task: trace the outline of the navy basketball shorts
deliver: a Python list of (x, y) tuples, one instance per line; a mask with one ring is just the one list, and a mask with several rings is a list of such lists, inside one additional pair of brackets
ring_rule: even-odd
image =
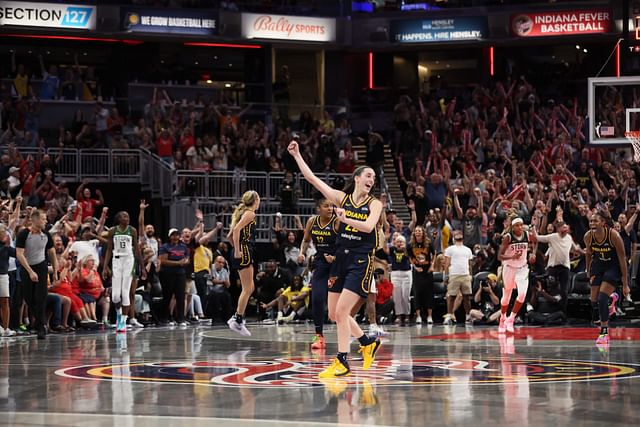
[(592, 271), (591, 273), (590, 282), (591, 286), (600, 286), (604, 281), (616, 287), (622, 285), (622, 276), (620, 272), (619, 268), (610, 268), (603, 271)]
[(247, 244), (241, 242), (240, 247), (241, 258), (236, 258), (234, 251), (231, 264), (231, 268), (239, 271), (249, 267), (249, 266), (253, 265), (255, 257), (254, 252), (254, 248)]
[(338, 249), (336, 252), (336, 260), (332, 263), (328, 286), (328, 292), (340, 293), (344, 289), (350, 290), (363, 298), (367, 298), (371, 287), (373, 272), (373, 253), (358, 253), (348, 249)]

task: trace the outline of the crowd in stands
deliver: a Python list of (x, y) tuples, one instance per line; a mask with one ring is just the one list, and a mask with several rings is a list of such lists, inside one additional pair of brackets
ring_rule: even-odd
[[(452, 245), (454, 230), (462, 230), (463, 242), (474, 254), (473, 273), (491, 272), (470, 295), (459, 295), (456, 307), (470, 299), (472, 308), (465, 307), (467, 320), (493, 322), (499, 304), (501, 280), (497, 255), (502, 234), (513, 217), (521, 217), (528, 225), (535, 216), (539, 235), (569, 234), (574, 242), (570, 271), (584, 271), (584, 235), (588, 228), (588, 217), (595, 209), (607, 210), (624, 240), (628, 259), (634, 259), (638, 231), (640, 199), (638, 167), (626, 153), (586, 146), (585, 104), (577, 98), (544, 98), (524, 76), (490, 84), (448, 89), (442, 88), (417, 96), (402, 96), (393, 111), (394, 126), (386, 140), (394, 149), (398, 174), (411, 214), (411, 222), (405, 225), (392, 209), (386, 213), (383, 230), (385, 243), (377, 254), (381, 283), (391, 280), (393, 294), (377, 302), (388, 317), (395, 315), (401, 323), (426, 320), (432, 322), (434, 273), (443, 272), (446, 248)], [(58, 143), (66, 147), (142, 148), (153, 152), (176, 170), (285, 172), (280, 192), (282, 214), (293, 214), (300, 191), (294, 180), (295, 163), (285, 150), (290, 140), (298, 138), (304, 159), (319, 173), (352, 173), (358, 160), (353, 143), (367, 145), (367, 163), (379, 171), (383, 163), (385, 138), (379, 133), (353, 134), (345, 110), (316, 117), (306, 110), (294, 121), (288, 115), (287, 96), (280, 96), (279, 115), (272, 123), (247, 119), (251, 104), (242, 109), (204, 100), (176, 101), (163, 89), (155, 89), (140, 118), (124, 117), (116, 107), (109, 109), (98, 100), (92, 118), (78, 112), (70, 128), (61, 128)], [(3, 209), (9, 236), (29, 221), (29, 209), (44, 209), (70, 286), (54, 292), (78, 323), (97, 320), (97, 313), (108, 312), (108, 295), (94, 292), (92, 297), (73, 298), (82, 284), (98, 289), (99, 275), (89, 273), (99, 268), (99, 259), (82, 265), (70, 249), (74, 241), (93, 241), (100, 247), (105, 217), (94, 210), (105, 202), (97, 192), (94, 200), (83, 185), (74, 200), (66, 183), (56, 180), (56, 166), (60, 159), (44, 155), (22, 157), (16, 147), (46, 145), (38, 135), (38, 99), (97, 99), (98, 86), (89, 69), (82, 71), (77, 64), (61, 72), (41, 62), (43, 84), (35, 97), (24, 68), (14, 63), (14, 82), (3, 89), (1, 146), (7, 144), (6, 154), (0, 159), (0, 191), (6, 201)], [(304, 316), (303, 305), (291, 304), (292, 294), (283, 294), (290, 286), (297, 303), (308, 300), (305, 289), (309, 272), (299, 260), (302, 220), (293, 231), (277, 225), (272, 258), (258, 274), (255, 307), (260, 317), (273, 316), (273, 312), (291, 310), (299, 318)], [(181, 232), (180, 240), (191, 249), (187, 280), (193, 272), (195, 280), (185, 295), (174, 295), (178, 305), (183, 298), (193, 310), (190, 319), (202, 316), (223, 318), (233, 308), (235, 276), (227, 268), (229, 249), (225, 243), (212, 246), (208, 265), (193, 261), (198, 249), (214, 239), (200, 226)], [(538, 244), (529, 287), (529, 311), (562, 312), (566, 317), (568, 285), (549, 280), (549, 244)], [(162, 292), (157, 262), (159, 237), (142, 225), (139, 235), (156, 242), (141, 246), (148, 275), (139, 296), (140, 321), (170, 322), (171, 316), (153, 315), (154, 303), (170, 304)], [(54, 315), (51, 328), (67, 329), (70, 319)], [(274, 89), (286, 92), (287, 77), (284, 67)], [(549, 316), (521, 315), (534, 322)], [(12, 327), (24, 321), (18, 316)]]
[[(462, 231), (465, 244), (475, 255), (473, 273), (485, 272), (500, 273), (500, 263), (497, 256), (502, 236), (513, 218), (520, 217), (528, 224), (537, 219), (537, 232), (542, 235), (570, 235), (573, 240), (569, 269), (574, 273), (584, 271), (584, 235), (589, 228), (589, 215), (597, 210), (608, 212), (624, 241), (630, 270), (635, 256), (639, 219), (638, 165), (631, 160), (630, 150), (618, 151), (587, 146), (587, 124), (584, 117), (585, 106), (577, 98), (563, 99), (541, 98), (534, 86), (523, 76), (489, 85), (476, 85), (463, 90), (441, 89), (416, 97), (403, 96), (394, 109), (395, 129), (394, 140), (398, 174), (414, 220), (408, 229), (399, 224), (394, 231), (406, 237), (421, 226), (426, 232), (433, 255), (444, 254), (447, 247), (453, 244), (452, 236), (456, 229)], [(568, 273), (559, 284), (548, 272), (556, 261), (550, 254), (549, 243), (539, 243), (532, 262), (527, 311), (553, 313), (552, 321), (565, 321), (569, 286)], [(495, 321), (499, 305), (501, 280), (498, 274), (475, 290), (471, 320)], [(527, 315), (531, 321), (549, 320), (547, 316)], [(481, 318), (478, 313), (484, 307), (492, 307)]]

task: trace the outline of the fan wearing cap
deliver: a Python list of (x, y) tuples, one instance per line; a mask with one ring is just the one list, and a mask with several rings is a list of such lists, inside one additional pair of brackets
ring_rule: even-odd
[[(512, 219), (510, 229), (504, 234), (498, 256), (503, 265), (503, 273), (504, 291), (501, 302), (501, 313), (499, 327), (499, 333), (509, 332), (513, 334), (515, 317), (520, 310), (525, 301), (528, 288), (529, 269), (528, 264), (528, 252), (530, 248), (530, 243), (534, 244), (538, 242), (535, 227), (531, 227), (530, 232), (524, 230), (524, 222), (522, 218), (517, 217)], [(517, 288), (518, 293), (516, 301), (511, 311), (511, 314), (507, 317), (508, 308), (513, 290)], [(532, 218), (532, 225), (536, 226), (537, 218)]]

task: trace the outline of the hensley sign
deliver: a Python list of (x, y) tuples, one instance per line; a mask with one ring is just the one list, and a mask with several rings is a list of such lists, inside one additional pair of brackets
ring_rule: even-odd
[(473, 40), (479, 40), (488, 37), (488, 27), (486, 17), (458, 17), (454, 18), (411, 20), (391, 21), (391, 39), (394, 42), (405, 43), (421, 43), (450, 41)]

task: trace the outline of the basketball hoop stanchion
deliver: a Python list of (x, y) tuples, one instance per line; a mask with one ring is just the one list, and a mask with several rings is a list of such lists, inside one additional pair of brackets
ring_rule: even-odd
[(632, 144), (634, 152), (634, 159), (636, 162), (640, 162), (640, 131), (626, 131), (625, 136), (630, 143)]

